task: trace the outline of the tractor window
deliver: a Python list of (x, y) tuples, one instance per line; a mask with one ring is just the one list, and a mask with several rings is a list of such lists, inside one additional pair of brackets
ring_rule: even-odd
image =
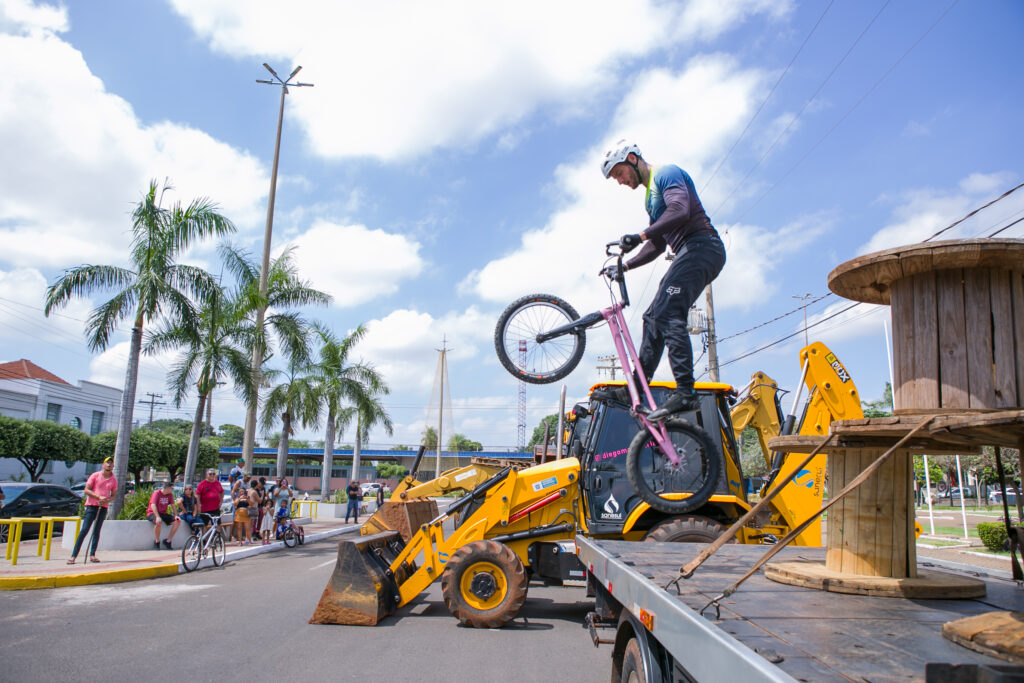
[[(593, 457), (594, 467), (598, 470), (610, 470), (623, 469), (629, 445), (638, 430), (636, 423), (626, 409), (605, 406), (602, 410), (599, 432), (592, 439), (594, 456)], [(620, 463), (617, 467), (616, 462)]]

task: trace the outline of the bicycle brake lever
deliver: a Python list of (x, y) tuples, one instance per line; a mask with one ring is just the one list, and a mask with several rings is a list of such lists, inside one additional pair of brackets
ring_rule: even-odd
[(613, 241), (615, 242), (610, 242), (606, 244), (606, 256), (615, 256), (621, 254), (612, 253), (611, 248), (620, 245), (619, 241)]

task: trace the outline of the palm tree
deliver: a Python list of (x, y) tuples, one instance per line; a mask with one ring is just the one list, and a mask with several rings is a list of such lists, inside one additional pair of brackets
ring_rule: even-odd
[(390, 417), (378, 399), (377, 395), (385, 395), (389, 393), (389, 389), (382, 381), (376, 389), (372, 388), (364, 394), (356, 404), (356, 433), (353, 451), (353, 473), (352, 478), (358, 478), (360, 463), (360, 452), (363, 439), (368, 439), (370, 430), (378, 425), (383, 427), (388, 436), (393, 435), (393, 424)]
[(188, 324), (166, 322), (160, 330), (150, 335), (145, 348), (147, 353), (184, 347), (183, 352), (169, 373), (169, 387), (174, 393), (174, 405), (180, 407), (194, 382), (198, 392), (198, 403), (191, 431), (184, 473), (184, 484), (191, 484), (195, 473), (199, 442), (203, 426), (203, 413), (210, 395), (222, 378), (227, 375), (232, 378), (236, 394), (248, 402), (252, 389), (252, 382), (247, 340), (244, 328), (239, 324), (237, 307), (219, 285), (201, 306), (197, 317)]
[(87, 296), (96, 291), (115, 290), (114, 296), (94, 310), (86, 324), (86, 333), (90, 351), (103, 351), (108, 345), (112, 334), (123, 320), (132, 320), (131, 340), (114, 455), (114, 471), (119, 488), (110, 507), (110, 515), (115, 518), (122, 506), (127, 473), (129, 445), (144, 325), (163, 316), (186, 324), (196, 316), (191, 297), (203, 301), (217, 285), (202, 268), (175, 263), (176, 259), (196, 240), (232, 232), (236, 229), (207, 198), (196, 198), (185, 208), (179, 202), (169, 209), (161, 207), (162, 194), (172, 186), (165, 184), (158, 194), (158, 183), (152, 180), (148, 191), (132, 212), (132, 237), (129, 255), (130, 267), (95, 265), (84, 265), (65, 271), (62, 277), (48, 289), (45, 306), (46, 315), (63, 306), (74, 296)]
[[(358, 408), (351, 406), (345, 407), (343, 403), (348, 402), (357, 406), (364, 402), (374, 393), (387, 390), (380, 376), (370, 365), (362, 363), (349, 364), (348, 357), (352, 349), (365, 335), (365, 328), (360, 326), (340, 342), (327, 328), (317, 326), (316, 331), (320, 338), (319, 362), (315, 366), (314, 372), (320, 392), (321, 399), (327, 410), (327, 422), (324, 442), (323, 465), (321, 480), (321, 496), (324, 500), (330, 493), (330, 484), (333, 467), (333, 456), (335, 436), (343, 431), (353, 418), (359, 419)], [(359, 435), (357, 434), (354, 466), (358, 466)]]
[[(238, 309), (247, 326), (251, 346), (250, 353), (256, 350), (265, 363), (270, 357), (270, 333), (277, 337), (288, 358), (296, 358), (308, 352), (308, 327), (304, 319), (289, 309), (309, 305), (328, 305), (333, 300), (331, 296), (314, 288), (306, 281), (300, 279), (292, 257), (294, 247), (289, 248), (271, 262), (268, 272), (266, 296), (262, 298), (259, 293), (260, 267), (247, 251), (225, 246), (219, 250), (226, 267), (236, 277)], [(264, 385), (261, 377), (262, 366), (251, 368), (252, 388), (247, 405), (247, 414), (243, 443), (246, 470), (251, 472), (253, 446), (260, 387)], [(257, 312), (261, 306), (267, 311), (261, 327), (257, 325)]]
[(305, 357), (301, 355), (290, 359), (288, 371), (266, 370), (262, 374), (269, 383), (278, 382), (266, 397), (261, 417), (261, 426), (267, 433), (280, 420), (282, 425), (281, 436), (278, 445), (276, 476), (283, 477), (285, 473), (290, 437), (294, 432), (293, 426), (297, 424), (306, 427), (317, 428), (320, 416), (320, 396), (316, 383), (311, 375), (306, 374)]

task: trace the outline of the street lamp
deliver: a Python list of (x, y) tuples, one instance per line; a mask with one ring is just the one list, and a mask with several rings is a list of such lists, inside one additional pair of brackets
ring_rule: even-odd
[[(266, 305), (267, 284), (279, 158), (285, 99), (290, 87), (313, 87), (312, 83), (291, 82), (302, 67), (298, 65), (286, 79), (282, 79), (266, 62), (262, 64), (272, 76), (273, 80), (256, 79), (256, 83), (281, 86), (281, 95), (269, 197), (259, 284), (259, 298), (257, 313), (256, 329), (260, 330), (264, 324)], [(256, 415), (264, 350), (257, 341), (253, 348), (252, 367), (255, 383), (253, 401), (247, 408), (246, 422), (243, 439), (243, 454), (246, 472), (252, 471)]]

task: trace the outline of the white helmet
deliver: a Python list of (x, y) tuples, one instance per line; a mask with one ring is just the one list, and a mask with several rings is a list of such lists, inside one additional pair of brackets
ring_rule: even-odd
[(608, 178), (613, 167), (620, 163), (626, 162), (627, 158), (630, 153), (634, 154), (639, 158), (643, 158), (637, 145), (626, 140), (620, 140), (606, 153), (602, 162), (602, 171), (605, 178)]

